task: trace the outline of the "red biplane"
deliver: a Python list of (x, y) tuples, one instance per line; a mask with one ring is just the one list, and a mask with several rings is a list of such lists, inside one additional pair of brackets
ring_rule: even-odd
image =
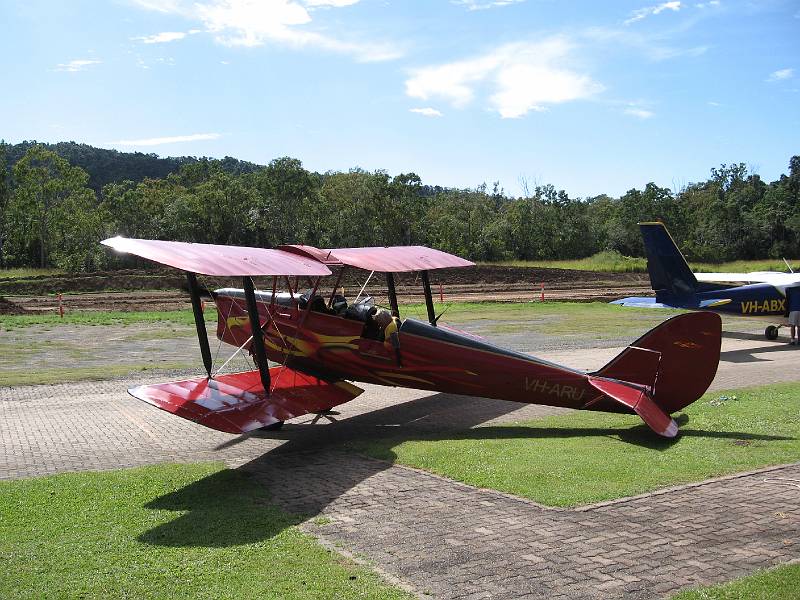
[[(181, 417), (220, 431), (238, 434), (261, 428), (277, 428), (287, 419), (310, 413), (324, 415), (363, 392), (347, 380), (587, 410), (638, 414), (655, 433), (673, 438), (679, 429), (670, 415), (700, 398), (716, 375), (721, 343), (721, 320), (715, 313), (697, 312), (674, 317), (651, 330), (596, 372), (584, 372), (496, 346), (480, 338), (441, 325), (435, 312), (429, 277), (431, 270), (473, 266), (469, 260), (422, 246), (359, 248), (323, 250), (308, 246), (290, 245), (267, 249), (118, 238), (104, 240), (105, 246), (186, 271), (201, 352), (207, 376), (162, 384), (139, 386), (129, 390), (134, 397)], [(256, 369), (222, 374), (230, 359), (215, 371), (201, 306), (202, 290), (196, 275), (242, 278), (242, 289), (226, 288), (210, 291), (218, 312), (217, 337), (241, 353), (250, 353)], [(425, 298), (428, 322), (400, 317), (394, 275), (417, 271)], [(339, 285), (346, 269), (359, 269), (370, 275), (357, 297), (348, 303)], [(388, 311), (362, 293), (374, 273), (383, 273), (388, 291)], [(272, 276), (271, 290), (256, 291), (252, 276)], [(333, 275), (331, 268), (339, 271), (330, 293), (321, 294), (320, 279)], [(310, 289), (301, 294), (298, 289), (301, 278), (309, 280)]]

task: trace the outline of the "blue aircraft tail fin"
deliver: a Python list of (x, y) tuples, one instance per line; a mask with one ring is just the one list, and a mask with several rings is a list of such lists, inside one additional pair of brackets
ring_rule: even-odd
[(688, 264), (663, 223), (659, 222), (639, 223), (647, 256), (647, 264), (652, 288), (656, 293), (657, 297), (664, 295), (674, 297), (679, 297), (693, 294), (697, 291), (698, 283)]

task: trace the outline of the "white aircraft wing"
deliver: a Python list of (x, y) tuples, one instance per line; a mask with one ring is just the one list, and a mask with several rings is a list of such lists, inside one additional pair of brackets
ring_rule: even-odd
[(694, 273), (695, 277), (699, 282), (719, 283), (742, 283), (746, 284), (755, 283), (764, 283), (772, 285), (782, 290), (796, 285), (800, 285), (800, 273), (794, 273), (772, 272), (765, 272), (735, 273)]

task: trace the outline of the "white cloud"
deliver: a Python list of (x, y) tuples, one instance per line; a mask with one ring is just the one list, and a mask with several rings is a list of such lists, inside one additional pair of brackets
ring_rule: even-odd
[(150, 138), (134, 140), (120, 140), (107, 143), (113, 146), (133, 146), (137, 147), (150, 146), (187, 142), (209, 140), (216, 140), (222, 136), (217, 133), (203, 133), (201, 134), (195, 134), (179, 136), (171, 136), (154, 138)]
[(690, 57), (696, 57), (705, 54), (708, 50), (710, 46), (698, 46), (685, 48), (651, 45), (647, 50), (649, 57), (654, 60), (658, 61), (687, 56)]
[(147, 44), (165, 43), (180, 40), (186, 37), (187, 33), (183, 32), (163, 32), (147, 36), (141, 36), (130, 38), (134, 41), (140, 41)]
[(573, 46), (563, 37), (553, 37), (540, 42), (523, 42), (504, 45), (482, 56), (441, 65), (425, 67), (414, 71), (406, 82), (406, 92), (408, 96), (423, 100), (438, 98), (446, 101), (456, 107), (464, 107), (474, 99), (478, 88), (488, 87), (492, 89), (487, 104), (503, 118), (519, 118), (531, 111), (542, 111), (548, 105), (586, 98), (601, 91), (603, 87), (589, 77), (562, 65), (566, 61)]
[[(209, 0), (205, 2), (173, 1), (164, 6), (154, 6), (153, 0), (135, 0), (138, 5), (144, 8), (177, 14), (189, 19), (202, 22), (204, 30), (212, 34), (218, 43), (229, 46), (257, 47), (269, 42), (294, 47), (313, 47), (329, 51), (352, 55), (358, 60), (364, 62), (384, 61), (397, 58), (403, 54), (399, 49), (386, 42), (352, 42), (303, 28), (311, 23), (312, 18), (307, 7), (295, 0)], [(310, 7), (341, 7), (354, 4), (359, 0), (307, 0), (306, 5)]]
[(769, 75), (767, 81), (772, 82), (780, 81), (790, 79), (794, 76), (794, 68), (786, 68), (784, 69), (776, 70)]
[(654, 116), (653, 112), (645, 109), (633, 106), (628, 108), (623, 112), (628, 115), (636, 117), (640, 119), (645, 120), (650, 118)]
[(409, 109), (410, 112), (422, 115), (428, 117), (441, 117), (444, 115), (440, 111), (431, 107), (425, 107), (421, 108), (415, 108)]
[(451, 3), (457, 5), (466, 7), (470, 11), (482, 10), (506, 6), (523, 2), (527, 0), (491, 0), (487, 1), (475, 0), (451, 0)]
[(681, 0), (671, 0), (658, 5), (640, 8), (632, 12), (630, 17), (623, 22), (627, 25), (642, 20), (650, 16), (656, 15), (666, 10), (670, 10), (676, 12), (680, 10), (682, 6)]
[(333, 7), (338, 8), (352, 5), (356, 4), (361, 0), (304, 0), (306, 5), (312, 7)]
[(182, 0), (132, 0), (133, 3), (145, 9), (165, 13), (175, 13), (180, 12), (182, 5)]
[(669, 38), (661, 34), (646, 34), (627, 28), (614, 28), (592, 27), (577, 33), (578, 38), (601, 44), (618, 46), (622, 45), (630, 47), (641, 52), (650, 60), (659, 61), (682, 57), (697, 57), (708, 51), (709, 46), (677, 47), (668, 44)]
[(89, 67), (94, 65), (101, 64), (102, 61), (94, 59), (79, 59), (59, 64), (55, 68), (56, 71), (71, 72), (77, 72), (84, 71)]

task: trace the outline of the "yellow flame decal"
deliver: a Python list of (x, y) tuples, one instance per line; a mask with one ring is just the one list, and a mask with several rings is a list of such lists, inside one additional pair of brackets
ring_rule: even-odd
[(673, 344), (682, 348), (693, 349), (703, 348), (702, 347), (701, 345), (694, 342), (688, 341), (683, 342), (679, 341), (675, 341)]
[(226, 320), (226, 325), (230, 330), (234, 327), (241, 327), (249, 322), (249, 318), (246, 316), (241, 316), (237, 317), (228, 317)]

